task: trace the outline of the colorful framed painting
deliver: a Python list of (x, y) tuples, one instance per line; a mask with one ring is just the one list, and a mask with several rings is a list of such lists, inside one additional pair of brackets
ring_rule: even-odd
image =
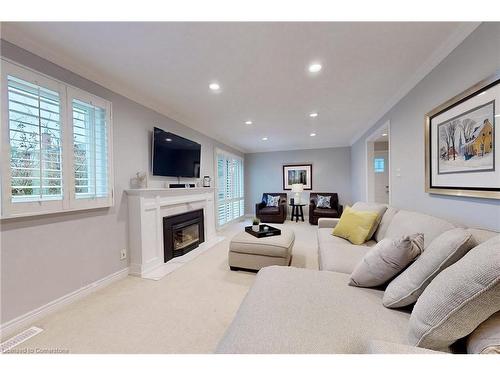
[(301, 165), (283, 165), (283, 190), (291, 190), (293, 184), (297, 184), (300, 183), (304, 185), (304, 190), (312, 190), (312, 164), (305, 164)]
[(496, 147), (500, 144), (499, 133), (496, 128), (496, 124), (500, 117), (500, 70), (493, 75), (439, 106), (434, 109), (425, 116), (425, 153), (426, 181), (425, 188), (427, 193), (495, 199), (500, 199), (500, 182), (499, 153)]

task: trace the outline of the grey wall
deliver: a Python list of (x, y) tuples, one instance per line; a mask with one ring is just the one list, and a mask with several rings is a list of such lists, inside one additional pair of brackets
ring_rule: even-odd
[[(127, 227), (127, 200), (123, 190), (129, 188), (129, 180), (138, 171), (150, 171), (150, 131), (156, 126), (201, 143), (202, 147), (201, 174), (214, 177), (214, 146), (242, 155), (237, 151), (153, 111), (7, 42), (1, 41), (1, 55), (14, 61), (111, 101), (113, 105), (115, 196), (115, 206), (109, 209), (92, 210), (84, 212), (59, 214), (1, 221), (1, 322), (6, 322), (31, 310), (124, 268), (128, 263), (119, 259), (119, 250), (127, 247), (128, 240)], [(161, 186), (169, 179), (155, 178), (150, 182), (154, 186)]]
[[(332, 148), (256, 153), (245, 155), (245, 213), (254, 214), (256, 203), (261, 201), (262, 193), (267, 192), (283, 192), (282, 175), (282, 166), (286, 164), (313, 164), (313, 192), (338, 192), (341, 204), (351, 203), (351, 188), (350, 151), (349, 147)], [(305, 191), (302, 195), (303, 201), (308, 202), (309, 192)], [(289, 192), (289, 197), (293, 194)]]
[[(500, 230), (500, 200), (477, 199), (435, 195), (430, 195), (424, 192), (424, 115), (437, 106), (500, 69), (500, 23), (487, 23), (480, 26), (380, 120), (359, 140), (351, 147), (351, 159), (353, 200), (364, 200), (366, 183), (365, 162), (365, 143), (367, 135), (389, 120), (390, 124), (391, 173), (392, 205), (402, 208), (421, 211), (468, 225)], [(396, 176), (396, 170), (400, 170), (400, 177)]]

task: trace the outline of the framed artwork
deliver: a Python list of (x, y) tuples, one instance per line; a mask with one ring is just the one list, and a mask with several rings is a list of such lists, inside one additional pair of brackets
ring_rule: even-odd
[(283, 165), (283, 190), (291, 190), (293, 184), (297, 184), (300, 183), (304, 185), (304, 190), (312, 190), (312, 164), (304, 164), (300, 165)]
[(495, 122), (500, 118), (500, 112), (498, 106), (500, 98), (500, 70), (496, 73), (434, 109), (425, 116), (425, 157), (426, 179), (425, 189), (428, 193), (496, 199), (500, 199), (500, 183), (499, 154), (496, 149), (500, 141)]

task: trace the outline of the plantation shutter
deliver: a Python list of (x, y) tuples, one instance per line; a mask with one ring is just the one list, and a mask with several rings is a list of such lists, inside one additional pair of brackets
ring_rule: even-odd
[(112, 199), (110, 159), (110, 109), (107, 103), (77, 90), (69, 90), (70, 108), (72, 127), (73, 168), (72, 172), (74, 181), (74, 199), (72, 204), (77, 207), (84, 207), (91, 202), (101, 202), (105, 205)]
[(111, 102), (34, 71), (1, 59), (0, 64), (1, 94), (2, 108), (0, 140), (1, 167), (0, 182), (0, 218), (19, 217), (85, 209), (108, 207), (113, 205), (112, 140)]
[(8, 85), (8, 111), (10, 154), (10, 183), (11, 203), (40, 201), (62, 200), (63, 193), (61, 125), (61, 105), (59, 93), (37, 84), (9, 75), (7, 79)]
[(235, 155), (230, 154), (218, 149), (217, 154), (217, 224), (221, 226), (239, 218), (244, 215), (243, 171), (243, 160)]

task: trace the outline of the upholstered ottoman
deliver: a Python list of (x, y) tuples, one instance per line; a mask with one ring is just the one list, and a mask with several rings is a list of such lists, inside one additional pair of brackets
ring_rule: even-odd
[(281, 229), (281, 235), (261, 238), (257, 238), (243, 231), (233, 237), (230, 243), (228, 258), (228, 262), (231, 270), (253, 270), (257, 271), (264, 267), (275, 265), (286, 266), (290, 265), (292, 254), (292, 250), (295, 239), (294, 231), (287, 229)]

